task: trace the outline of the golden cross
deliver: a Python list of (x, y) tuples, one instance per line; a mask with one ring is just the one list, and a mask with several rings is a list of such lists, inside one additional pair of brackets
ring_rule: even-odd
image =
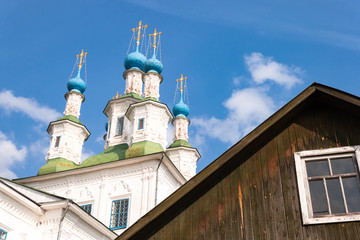
[(139, 26), (135, 28), (134, 28), (130, 30), (134, 32), (137, 31), (137, 37), (134, 38), (137, 40), (136, 44), (139, 45), (140, 43), (140, 39), (144, 36), (141, 36), (141, 30), (146, 28), (149, 26), (147, 25), (142, 25), (142, 21), (139, 21)]
[(157, 32), (157, 30), (155, 27), (154, 32), (153, 34), (150, 34), (147, 36), (152, 37), (153, 37), (153, 44), (149, 43), (154, 47), (152, 48), (156, 49), (156, 47), (159, 43), (160, 42), (156, 42), (157, 35), (158, 36), (162, 34), (162, 32)]
[(183, 85), (183, 81), (187, 80), (188, 78), (189, 77), (185, 77), (184, 79), (183, 74), (181, 74), (181, 78), (176, 80), (177, 82), (180, 81), (180, 92), (182, 93), (184, 88)]
[[(85, 56), (89, 53), (86, 52), (85, 54), (84, 51), (83, 49), (80, 54), (75, 56), (78, 58), (80, 57), (80, 60), (78, 64), (79, 69), (81, 69), (82, 66), (85, 61)], [(83, 59), (84, 56), (84, 61)]]
[(112, 97), (113, 100), (116, 99), (120, 98), (122, 95), (119, 95), (118, 90), (115, 97)]

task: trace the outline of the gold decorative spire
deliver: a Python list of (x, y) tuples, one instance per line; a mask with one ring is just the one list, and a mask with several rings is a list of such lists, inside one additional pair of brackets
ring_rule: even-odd
[(88, 55), (87, 51), (85, 54), (84, 51), (83, 49), (80, 54), (75, 56), (78, 58), (80, 58), (78, 65), (78, 68), (81, 69), (83, 64), (84, 64), (87, 53)]
[(153, 37), (153, 42), (152, 44), (150, 40), (150, 43), (153, 47), (154, 51), (159, 43), (159, 41), (155, 40), (158, 38), (156, 37), (162, 34), (162, 32), (157, 32), (157, 30), (155, 27), (154, 32), (153, 34), (150, 34), (147, 36), (152, 37)]
[(179, 82), (180, 80), (180, 85), (179, 90), (180, 88), (180, 93), (183, 93), (183, 90), (185, 87), (184, 83), (183, 85), (184, 81), (185, 81), (189, 78), (187, 77), (183, 77), (183, 75), (182, 73), (180, 78), (175, 81)]
[(137, 47), (138, 47), (140, 43), (140, 39), (144, 36), (142, 34), (141, 36), (141, 31), (149, 26), (147, 25), (142, 25), (142, 21), (139, 21), (139, 26), (135, 28), (131, 29), (131, 31), (136, 32), (137, 36), (137, 37), (134, 38), (137, 40), (136, 45), (137, 43)]

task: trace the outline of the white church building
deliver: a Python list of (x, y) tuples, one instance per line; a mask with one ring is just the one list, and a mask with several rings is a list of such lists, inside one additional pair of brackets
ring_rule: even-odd
[[(140, 40), (147, 25), (140, 24), (133, 29), (136, 49), (126, 56), (124, 64), (125, 91), (123, 95), (118, 94), (105, 105), (104, 113), (107, 117), (104, 151), (81, 162), (81, 154), (83, 145), (90, 135), (89, 130), (79, 120), (81, 106), (85, 99), (84, 92), (87, 84), (81, 77), (82, 66), (86, 60), (86, 54), (83, 50), (77, 57), (78, 72), (76, 77), (69, 80), (67, 84), (68, 91), (65, 95), (66, 103), (64, 116), (51, 122), (47, 130), (50, 136), (50, 143), (45, 165), (40, 168), (38, 175), (14, 180), (0, 179), (0, 239), (14, 240), (23, 239), (64, 239), (68, 240), (79, 239), (114, 239), (142, 216), (167, 197), (196, 174), (196, 163), (200, 156), (199, 152), (188, 143), (189, 109), (183, 100), (184, 77), (179, 78), (180, 101), (173, 107), (173, 114), (166, 105), (159, 100), (160, 83), (164, 80), (161, 74), (163, 66), (157, 58), (157, 54), (160, 32), (155, 31), (150, 36), (153, 53), (149, 59), (139, 51)], [(166, 139), (167, 128), (170, 122), (174, 125), (174, 141), (170, 146)]]

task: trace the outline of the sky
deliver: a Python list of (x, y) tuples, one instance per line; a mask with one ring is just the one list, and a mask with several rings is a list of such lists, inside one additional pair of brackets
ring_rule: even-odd
[[(200, 151), (201, 157), (197, 164), (199, 172), (313, 82), (321, 83), (360, 96), (360, 1), (315, 0), (289, 1), (281, 0), (229, 1), (200, 0), (196, 1), (134, 0), (112, 1), (73, 0), (53, 1), (15, 1), (0, 0), (0, 176), (10, 178), (21, 178), (36, 175), (41, 166), (46, 163), (45, 158), (49, 145), (49, 136), (46, 131), (49, 123), (63, 115), (66, 103), (63, 95), (67, 92), (66, 84), (72, 72), (77, 55), (83, 49), (88, 52), (86, 66), (87, 88), (84, 94), (86, 99), (82, 106), (80, 119), (91, 132), (90, 138), (84, 143), (82, 159), (103, 152), (106, 117), (103, 113), (104, 108), (114, 95), (124, 93), (125, 82), (122, 76), (124, 69), (123, 62), (127, 54), (132, 33), (130, 29), (136, 27), (140, 20), (149, 25), (148, 34), (156, 27), (161, 33), (161, 60), (164, 66), (162, 75), (164, 79), (160, 87), (160, 100), (173, 109), (177, 80), (183, 74), (188, 77), (187, 88), (190, 111), (189, 142)], [(169, 126), (169, 138), (170, 142), (173, 128)]]

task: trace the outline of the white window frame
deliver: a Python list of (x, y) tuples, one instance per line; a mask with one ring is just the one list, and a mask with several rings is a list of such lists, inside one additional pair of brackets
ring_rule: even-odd
[(295, 164), (299, 194), (303, 224), (307, 225), (312, 224), (334, 223), (339, 222), (360, 221), (360, 213), (349, 213), (345, 215), (321, 216), (313, 216), (313, 213), (308, 179), (305, 162), (305, 159), (318, 158), (325, 155), (332, 155), (336, 156), (339, 155), (350, 154), (355, 155), (357, 164), (359, 170), (360, 164), (360, 146), (349, 146), (345, 147), (341, 147), (328, 149), (316, 150), (305, 151), (299, 152), (294, 153), (295, 160)]

